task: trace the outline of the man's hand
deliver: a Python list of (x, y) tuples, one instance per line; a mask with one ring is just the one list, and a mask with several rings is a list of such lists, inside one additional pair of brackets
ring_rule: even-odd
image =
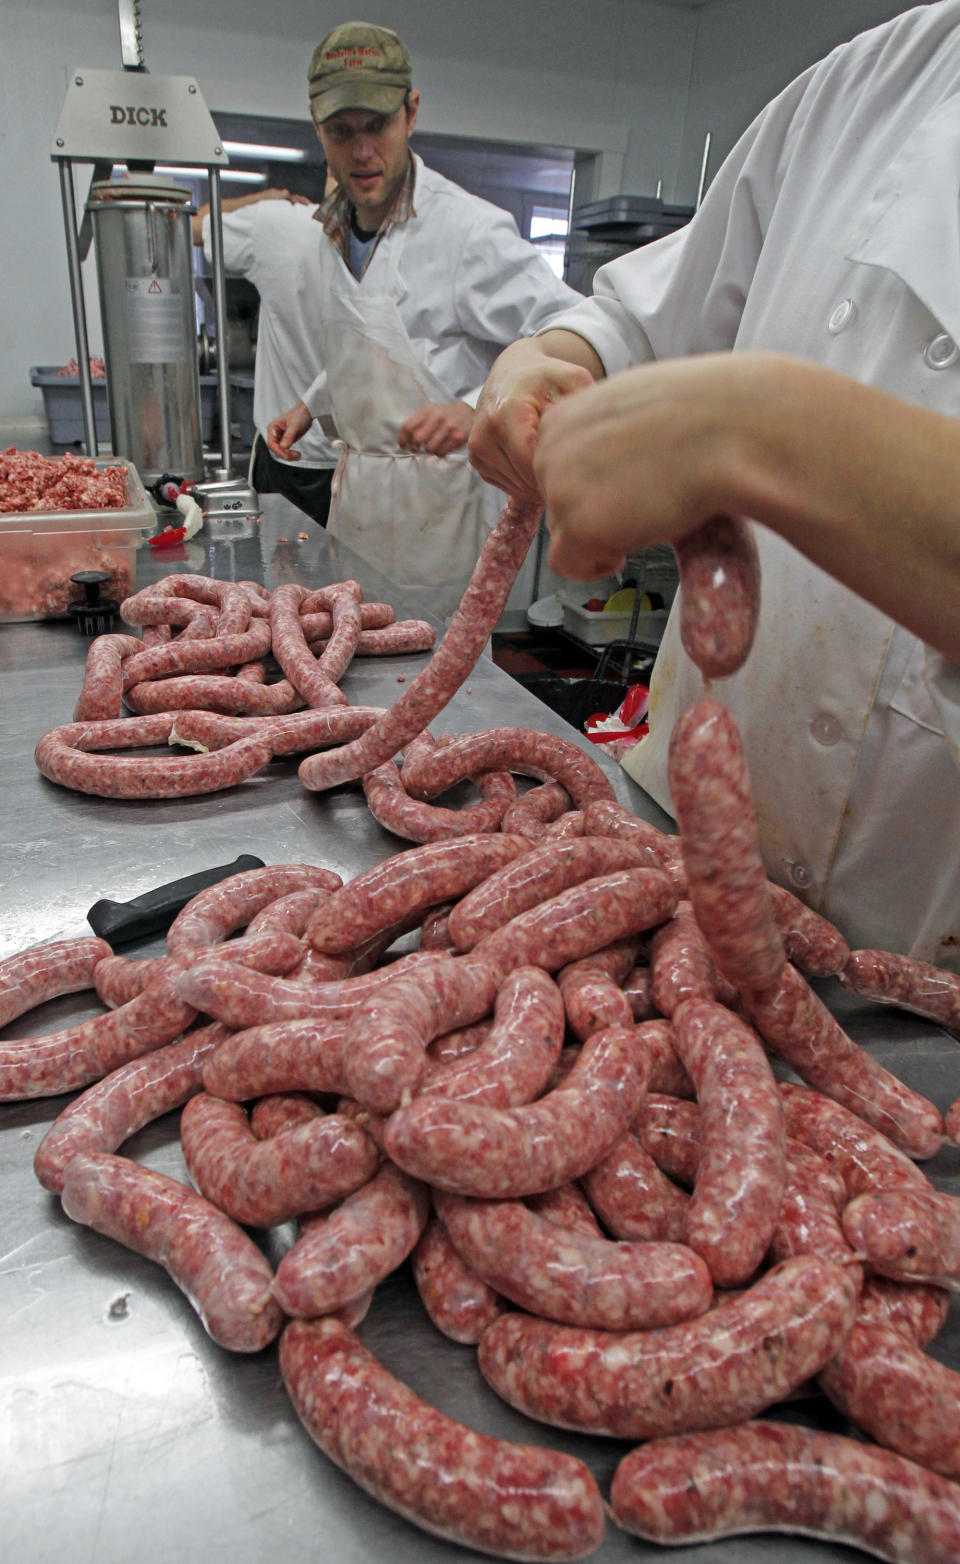
[(398, 431), (398, 444), (403, 449), (439, 456), (444, 456), (466, 444), (474, 421), (474, 411), (467, 403), (458, 400), (447, 403), (429, 403), (407, 418)]
[[(316, 202), (301, 194), (292, 193), (285, 189), (270, 188), (264, 191), (256, 193), (244, 198), (238, 198), (237, 205), (254, 204), (260, 200), (284, 200), (291, 204), (313, 206)], [(224, 203), (225, 208), (229, 209), (228, 203)]]
[(267, 435), (268, 448), (274, 456), (283, 461), (300, 461), (300, 453), (291, 448), (308, 430), (314, 418), (302, 401), (298, 401), (292, 409), (274, 419), (268, 424)]
[(569, 398), (544, 411), (533, 461), (534, 475), (546, 502), (551, 535), (550, 566), (560, 574), (587, 581), (618, 569), (626, 554), (678, 539), (724, 508), (730, 497), (721, 486), (729, 455), (737, 451), (737, 432), (755, 396), (749, 375), (753, 363), (743, 355), (719, 354), (638, 366), (615, 375), (577, 397)]
[[(258, 190), (239, 196), (226, 198), (221, 203), (222, 213), (229, 213), (249, 205), (255, 205), (262, 201), (285, 200), (291, 204), (311, 206), (317, 204), (305, 196), (292, 193), (286, 190), (271, 187), (265, 190)], [(202, 245), (202, 224), (210, 209), (209, 203), (203, 203), (191, 219), (191, 228), (192, 242), (198, 246)]]
[[(506, 349), (494, 363), (480, 396), (468, 450), (471, 462), (484, 480), (512, 494), (530, 496), (538, 493), (533, 461), (542, 414), (551, 404), (592, 385), (603, 373), (602, 365), (585, 340), (565, 331), (557, 331), (538, 338), (520, 340)], [(572, 356), (553, 356), (553, 349)]]

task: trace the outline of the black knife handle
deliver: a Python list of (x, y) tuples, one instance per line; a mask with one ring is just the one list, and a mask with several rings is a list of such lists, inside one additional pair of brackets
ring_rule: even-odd
[(253, 855), (241, 854), (232, 863), (197, 872), (160, 886), (125, 903), (106, 899), (98, 900), (87, 914), (87, 920), (95, 934), (112, 944), (127, 943), (167, 929), (190, 900), (201, 891), (233, 875), (264, 866), (264, 861)]

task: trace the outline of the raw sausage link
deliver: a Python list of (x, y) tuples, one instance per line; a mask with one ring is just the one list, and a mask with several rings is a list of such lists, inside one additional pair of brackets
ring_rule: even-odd
[(677, 898), (667, 876), (660, 869), (638, 868), (622, 870), (582, 882), (519, 914), (478, 941), (467, 960), (481, 959), (503, 974), (520, 965), (536, 965), (552, 971), (590, 955), (618, 941), (637, 935), (671, 917)]
[(166, 949), (171, 955), (207, 948), (223, 940), (237, 928), (246, 926), (255, 915), (272, 902), (293, 892), (312, 888), (334, 892), (342, 885), (341, 877), (331, 871), (306, 864), (271, 865), (235, 874), (198, 893), (178, 914), (169, 928), (166, 938)]
[(307, 937), (314, 948), (330, 955), (353, 950), (402, 918), (459, 897), (487, 877), (529, 850), (524, 838), (497, 834), (472, 835), (455, 840), (434, 842), (395, 854), (343, 886), (319, 907), (308, 925)]
[(749, 1417), (775, 1403), (815, 1373), (829, 1360), (854, 1322), (859, 1284), (844, 1268), (814, 1255), (788, 1260), (765, 1274), (755, 1285), (693, 1320), (647, 1332), (614, 1333), (562, 1326), (521, 1314), (505, 1314), (492, 1324), (479, 1345), (479, 1366), (494, 1390), (523, 1414), (556, 1426), (617, 1437), (642, 1439), (722, 1425)]
[(180, 1106), (202, 1086), (202, 1065), (228, 1033), (219, 1023), (214, 1023), (186, 1034), (179, 1042), (170, 1044), (117, 1069), (69, 1103), (44, 1136), (35, 1154), (33, 1166), (38, 1180), (48, 1191), (60, 1192), (65, 1167), (73, 1156), (82, 1152), (115, 1152), (123, 1143), (145, 1125)]
[(419, 950), (437, 953), (455, 954), (455, 950), (449, 938), (448, 929), (448, 920), (452, 903), (443, 903), (428, 911), (421, 924)]
[(403, 839), (426, 843), (498, 829), (505, 811), (516, 796), (516, 785), (508, 772), (492, 772), (475, 778), (482, 801), (459, 810), (440, 807), (411, 797), (404, 786), (396, 763), (391, 759), (363, 777), (362, 782), (365, 797), (370, 811), (381, 825)]
[(574, 1183), (568, 1183), (551, 1190), (541, 1192), (527, 1198), (527, 1203), (532, 1210), (557, 1226), (589, 1236), (601, 1238), (606, 1236), (598, 1223), (590, 1204), (580, 1187)]
[[(177, 574), (167, 576), (124, 599), (120, 606), (120, 617), (125, 623), (148, 626), (185, 623), (198, 612), (200, 605), (207, 604), (222, 610), (232, 606), (237, 626), (247, 625), (251, 616), (264, 618), (268, 612), (269, 592), (254, 582), (228, 583), (198, 574)], [(247, 599), (246, 607), (240, 601), (241, 595)]]
[(504, 770), (560, 783), (569, 794), (574, 808), (579, 810), (594, 798), (611, 799), (615, 796), (612, 784), (596, 761), (571, 741), (539, 730), (499, 727), (472, 734), (447, 737), (447, 742), (433, 750), (427, 747), (406, 755), (400, 771), (404, 784), (411, 793), (432, 797), (468, 778), (492, 770)]
[(670, 738), (668, 768), (670, 792), (680, 831), (691, 900), (701, 930), (723, 974), (738, 987), (762, 988), (776, 981), (786, 959), (767, 890), (767, 877), (760, 850), (747, 769), (736, 724), (729, 711), (717, 701), (706, 698), (687, 710), (675, 725)]
[(840, 1221), (840, 1212), (846, 1200), (844, 1185), (825, 1160), (804, 1143), (787, 1137), (786, 1180), (770, 1251), (773, 1261), (779, 1261), (803, 1253), (817, 1253), (842, 1263), (852, 1260), (854, 1251), (844, 1236)]
[(345, 1022), (322, 1024), (310, 1019), (277, 1022), (250, 1028), (227, 1036), (204, 1066), (203, 1087), (209, 1094), (231, 1101), (242, 1102), (276, 1093), (295, 1091), (311, 1091), (340, 1094), (346, 1091), (343, 1061)]
[(808, 976), (821, 977), (841, 974), (850, 954), (848, 942), (829, 921), (808, 907), (789, 891), (773, 882), (768, 882), (774, 917), (783, 937), (786, 956)]
[(251, 662), (265, 656), (271, 650), (271, 635), (269, 623), (263, 618), (251, 620), (247, 629), (235, 633), (217, 634), (204, 638), (180, 636), (174, 641), (141, 650), (124, 660), (122, 672), (124, 688), (173, 674), (214, 672)]
[(507, 1198), (545, 1191), (582, 1175), (608, 1151), (636, 1115), (645, 1092), (647, 1057), (632, 1028), (611, 1028), (589, 1039), (564, 1084), (534, 1103), (506, 1110), (421, 1096), (387, 1121), (384, 1138), (388, 1153), (397, 1164), (441, 1189), (478, 1197)]
[(689, 893), (680, 837), (663, 833), (649, 823), (635, 816), (617, 802), (609, 800), (594, 800), (585, 806), (585, 835), (612, 837), (652, 851), (670, 877), (680, 898), (686, 898)]
[(176, 1181), (124, 1158), (105, 1154), (80, 1154), (72, 1158), (63, 1175), (62, 1204), (67, 1215), (163, 1266), (197, 1311), (209, 1335), (226, 1349), (242, 1352), (258, 1352), (279, 1333), (283, 1315), (271, 1295), (273, 1273), (263, 1254), (244, 1231), (203, 1197)]
[(632, 1008), (620, 985), (632, 969), (637, 950), (637, 940), (626, 940), (617, 942), (559, 970), (557, 980), (570, 1030), (579, 1041), (584, 1041), (595, 1032), (611, 1025), (632, 1025), (634, 1018)]
[(74, 708), (73, 717), (74, 722), (119, 718), (122, 713), (123, 693), (122, 668), (123, 659), (141, 651), (142, 643), (137, 637), (121, 634), (107, 634), (96, 637), (87, 651), (82, 689)]
[(643, 866), (649, 862), (646, 852), (601, 839), (582, 838), (536, 848), (494, 872), (464, 896), (452, 912), (449, 927), (450, 937), (460, 950), (469, 951), (485, 936), (521, 913), (554, 897), (566, 889), (587, 880), (631, 866)]
[(734, 1287), (745, 1283), (759, 1266), (776, 1228), (786, 1174), (784, 1112), (777, 1084), (762, 1046), (750, 1027), (723, 1007), (711, 1001), (688, 1001), (679, 1007), (674, 1017), (675, 1047), (696, 1088), (699, 1107), (699, 1158), (695, 1187), (687, 1209), (687, 1242), (707, 1263), (717, 1286)]
[(545, 827), (545, 838), (553, 842), (565, 839), (582, 837), (584, 833), (584, 814), (582, 810), (571, 810), (562, 815), (555, 821)]
[(164, 713), (157, 715), (64, 725), (43, 735), (36, 746), (35, 761), (39, 770), (50, 780), (75, 790), (103, 797), (139, 799), (177, 797), (220, 791), (245, 780), (268, 765), (273, 753), (264, 736), (250, 735), (214, 754), (169, 757), (104, 755), (101, 750), (147, 747), (168, 742), (176, 714)]
[(858, 1317), (860, 1323), (888, 1325), (902, 1333), (916, 1346), (923, 1348), (932, 1342), (946, 1323), (950, 1304), (950, 1294), (946, 1289), (926, 1283), (906, 1283), (879, 1276), (870, 1276), (864, 1286)]
[(257, 1139), (241, 1106), (200, 1092), (188, 1101), (182, 1113), (180, 1131), (185, 1161), (194, 1184), (207, 1199), (245, 1226), (269, 1227), (338, 1201), (366, 1183), (378, 1166), (379, 1154), (371, 1138), (354, 1122), (327, 1114), (263, 1140)]
[(858, 1196), (845, 1208), (842, 1217), (843, 1230), (849, 1241), (874, 1269), (894, 1279), (934, 1281), (960, 1292), (960, 1199), (932, 1190), (926, 1191), (900, 1186)]
[[(284, 583), (271, 592), (270, 623), (272, 652), (285, 676), (310, 707), (317, 709), (346, 703), (346, 699), (332, 678), (320, 667), (318, 660), (308, 648), (300, 619), (300, 608), (307, 591), (296, 583)], [(359, 613), (354, 598), (352, 623), (354, 645), (360, 629)], [(332, 611), (335, 619), (342, 613), (345, 599), (339, 597)]]
[(426, 668), (420, 672), (397, 702), (364, 735), (331, 754), (313, 755), (301, 762), (299, 776), (307, 788), (322, 790), (361, 777), (401, 751), (411, 738), (422, 732), (451, 699), (475, 665), (503, 609), (514, 580), (539, 525), (541, 510), (540, 503), (511, 499), (483, 547), (460, 604), (447, 631)]
[(672, 1017), (678, 1006), (687, 1000), (716, 1000), (719, 994), (719, 980), (715, 962), (698, 924), (690, 901), (680, 901), (671, 920), (652, 935), (649, 954), (652, 1000), (656, 1010), (664, 1017)]
[(322, 902), (327, 899), (331, 891), (320, 885), (310, 885), (283, 893), (268, 902), (250, 918), (246, 926), (246, 935), (250, 936), (266, 929), (280, 929), (302, 939), (311, 916)]
[(858, 1319), (836, 1357), (819, 1372), (818, 1380), (834, 1407), (877, 1443), (949, 1478), (960, 1477), (960, 1376), (932, 1358), (890, 1325), (868, 1323)]
[(413, 951), (387, 968), (336, 981), (309, 983), (264, 975), (242, 965), (230, 962), (218, 951), (198, 959), (176, 979), (178, 993), (196, 1008), (238, 1030), (280, 1021), (312, 1018), (323, 1021), (344, 1020), (363, 998), (394, 981), (399, 973), (418, 963), (439, 959)]
[(880, 950), (856, 950), (851, 953), (839, 976), (843, 986), (858, 996), (897, 1006), (935, 1021), (955, 1036), (960, 1037), (960, 974), (953, 973), (916, 959)]
[(619, 1332), (665, 1326), (700, 1315), (709, 1308), (714, 1294), (707, 1266), (688, 1248), (679, 1243), (615, 1242), (563, 1229), (518, 1201), (471, 1200), (435, 1191), (435, 1206), (450, 1238), (469, 1267), (499, 1293), (533, 1314), (563, 1323)]
[(636, 1242), (643, 1240), (682, 1243), (686, 1241), (686, 1222), (687, 1194), (664, 1175), (634, 1135), (628, 1132), (618, 1140), (610, 1152), (582, 1177), (581, 1184), (591, 1204), (606, 1228), (618, 1239)]
[(429, 1406), (387, 1372), (349, 1329), (336, 1320), (289, 1324), (280, 1342), (280, 1370), (298, 1416), (324, 1453), (377, 1500), (427, 1532), (503, 1558), (544, 1561), (581, 1559), (602, 1542), (606, 1522), (600, 1493), (589, 1469), (576, 1458), (534, 1446), (525, 1446), (474, 1432)]
[(328, 596), (326, 606), (332, 617), (331, 632), (316, 660), (316, 672), (336, 686), (346, 671), (356, 651), (362, 627), (361, 589), (357, 581), (347, 580), (335, 584), (326, 589)]
[[(124, 1004), (143, 992), (147, 986), (163, 978), (176, 978), (184, 968), (183, 956), (167, 956), (138, 960), (117, 956), (105, 957), (97, 966), (94, 983), (98, 996), (112, 1008)], [(285, 975), (295, 970), (299, 973), (304, 960), (304, 947), (295, 936), (278, 928), (263, 929), (256, 935), (247, 934), (218, 946), (217, 957), (224, 962), (237, 963), (268, 975)], [(191, 959), (194, 952), (186, 951), (185, 955)]]
[(633, 1126), (640, 1142), (667, 1176), (692, 1189), (696, 1180), (700, 1154), (700, 1126), (699, 1109), (696, 1103), (680, 1099), (671, 1094), (649, 1093)]
[(476, 1345), (488, 1325), (502, 1312), (505, 1305), (501, 1297), (465, 1263), (452, 1243), (440, 1219), (433, 1217), (429, 1221), (411, 1256), (412, 1271), (419, 1296), (432, 1322), (441, 1333), (462, 1344)]
[(393, 1271), (410, 1254), (425, 1227), (430, 1209), (430, 1196), (426, 1188), (387, 1163), (366, 1185), (347, 1197), (328, 1217), (311, 1224), (285, 1255), (278, 1268), (273, 1291), (284, 1312), (294, 1317), (314, 1318), (352, 1302)]
[(760, 1531), (794, 1532), (833, 1543), (847, 1543), (892, 1564), (953, 1564), (960, 1555), (960, 1489), (902, 1457), (850, 1438), (776, 1422), (754, 1422), (747, 1425), (648, 1443), (627, 1455), (616, 1471), (610, 1495), (614, 1518), (627, 1532), (660, 1544), (687, 1544)]
[(674, 1043), (674, 1032), (671, 1023), (663, 1019), (656, 1018), (638, 1023), (637, 1031), (649, 1054), (651, 1061), (649, 1091), (677, 1098), (691, 1098), (695, 1095), (693, 1085), (675, 1050)]
[(490, 965), (474, 958), (463, 959), (427, 956), (419, 969), (396, 976), (384, 989), (359, 1003), (348, 1021), (345, 1042), (345, 1069), (348, 1091), (362, 1106), (379, 1113), (390, 1113), (418, 1090), (427, 1072), (426, 1048), (433, 1039), (456, 1026), (481, 1020), (492, 1010), (500, 974)]
[(742, 991), (742, 1003), (769, 1050), (786, 1063), (811, 1086), (835, 1100), (878, 1129), (910, 1157), (921, 1159), (932, 1157), (940, 1148), (944, 1131), (943, 1119), (933, 1103), (907, 1086), (852, 1040), (799, 972), (788, 964), (776, 984), (760, 992)]
[(680, 579), (680, 634), (685, 651), (707, 679), (728, 677), (743, 665), (753, 644), (760, 608), (760, 571), (756, 542), (748, 522), (718, 515), (675, 543)]
[(428, 1047), (429, 1058), (428, 1071), (432, 1069), (434, 1062), (438, 1065), (449, 1063), (474, 1051), (481, 1045), (489, 1034), (491, 1020), (487, 1019), (462, 1028), (455, 1028), (435, 1039)]
[(820, 1093), (790, 1082), (781, 1082), (780, 1087), (785, 1109), (787, 1134), (814, 1149), (841, 1178), (849, 1199), (876, 1189), (905, 1185), (928, 1192), (933, 1188), (924, 1173), (882, 1133), (869, 1125), (852, 1110)]
[(291, 713), (303, 704), (296, 691), (285, 679), (268, 685), (249, 674), (243, 675), (192, 674), (142, 681), (125, 690), (123, 700), (129, 709), (138, 714), (172, 712), (193, 714), (197, 711), (239, 716), (270, 717)]
[[(515, 828), (519, 834), (528, 834), (530, 827), (544, 826), (564, 814), (571, 806), (570, 796), (559, 783), (547, 782), (531, 787), (521, 795), (505, 814), (501, 828), (511, 833)], [(535, 830), (532, 839), (539, 839)]]
[[(390, 656), (416, 653), (429, 650), (435, 645), (436, 635), (433, 628), (427, 621), (413, 620), (395, 621), (387, 626), (373, 626), (362, 628), (358, 637), (354, 655), (358, 657), (371, 656)], [(318, 648), (311, 636), (309, 640), (310, 649), (315, 652)], [(364, 604), (360, 606), (362, 617), (367, 608), (374, 606)], [(321, 651), (324, 638), (317, 638)]]
[(175, 712), (168, 742), (192, 747), (201, 751), (220, 749), (252, 735), (262, 736), (269, 742), (273, 756), (281, 756), (349, 741), (366, 731), (382, 714), (382, 707), (336, 707), (325, 709), (315, 709), (270, 717), (232, 717), (211, 712), (190, 710)]
[(265, 1096), (255, 1103), (250, 1115), (250, 1128), (258, 1140), (268, 1139), (288, 1129), (311, 1122), (323, 1116), (324, 1110), (313, 1098), (301, 1093), (288, 1093)]
[(96, 969), (103, 960), (112, 957), (111, 947), (105, 940), (91, 936), (52, 942), (33, 946), (22, 952), (0, 961), (0, 1027), (50, 999), (84, 990), (93, 986)]
[(70, 1028), (44, 1036), (11, 1040), (0, 1045), (0, 1101), (17, 1101), (30, 1098), (56, 1095), (97, 1081), (121, 1065), (172, 1041), (192, 1023), (196, 1010), (177, 996), (170, 978), (163, 978), (156, 980), (128, 1004)]
[(634, 1020), (638, 1022), (644, 1022), (656, 1017), (657, 1013), (652, 997), (652, 978), (648, 964), (638, 964), (629, 973), (623, 983), (623, 991), (630, 1005)]
[(551, 978), (539, 968), (516, 968), (504, 981), (496, 995), (493, 1023), (486, 1038), (477, 1048), (453, 1062), (439, 1065), (429, 1060), (420, 1095), (443, 1097), (503, 1108), (531, 1102), (544, 1090), (561, 1051), (564, 1033), (564, 1009), (559, 990)]

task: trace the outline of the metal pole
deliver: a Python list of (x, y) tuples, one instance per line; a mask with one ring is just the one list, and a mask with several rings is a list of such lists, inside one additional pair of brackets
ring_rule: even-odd
[(702, 202), (705, 191), (707, 170), (712, 140), (712, 132), (707, 131), (705, 139), (699, 182), (695, 206), (695, 210), (698, 210)]
[(217, 470), (217, 477), (232, 478), (233, 472), (228, 377), (227, 313), (223, 253), (221, 193), (219, 171), (214, 165), (208, 168), (210, 204), (211, 252), (217, 336), (217, 355), (218, 403), (221, 439), (221, 469)]
[(70, 159), (58, 159), (67, 250), (67, 255), (81, 397), (81, 407), (87, 455), (95, 459), (98, 451), (83, 290), (81, 264), (77, 234), (76, 207)]

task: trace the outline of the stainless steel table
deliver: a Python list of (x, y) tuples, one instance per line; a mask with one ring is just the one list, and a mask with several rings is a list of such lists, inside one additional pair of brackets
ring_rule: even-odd
[[(322, 1456), (300, 1427), (282, 1387), (274, 1346), (252, 1358), (226, 1353), (208, 1338), (190, 1306), (159, 1268), (69, 1221), (32, 1175), (32, 1154), (66, 1098), (0, 1106), (0, 1423), (5, 1441), (0, 1477), (0, 1547), (9, 1564), (165, 1564), (173, 1560), (252, 1564), (307, 1558), (339, 1564), (450, 1560), (480, 1556), (425, 1535), (370, 1500)], [(0, 761), (4, 892), (0, 917), (0, 957), (53, 938), (89, 933), (85, 913), (101, 895), (125, 901), (160, 883), (251, 851), (268, 862), (315, 861), (349, 878), (404, 845), (373, 821), (357, 786), (314, 795), (299, 784), (295, 757), (225, 794), (175, 801), (119, 802), (87, 797), (49, 784), (35, 769), (31, 752), (40, 733), (71, 718), (87, 646), (70, 624), (0, 627), (3, 733)], [(382, 1285), (360, 1334), (390, 1369), (453, 1416), (481, 1430), (580, 1453), (605, 1487), (626, 1445), (564, 1434), (530, 1422), (501, 1403), (480, 1379), (472, 1349), (449, 1342), (429, 1325), (405, 1269)], [(169, 571), (313, 586), (353, 576), (368, 597), (391, 600), (400, 615), (430, 617), (429, 598), (399, 597), (371, 569), (281, 500), (265, 497), (263, 522), (246, 536), (199, 537), (165, 557), (142, 552), (138, 585)], [(853, 1004), (831, 984), (822, 991), (857, 1038), (944, 1109), (960, 1091), (960, 1045), (934, 1027), (890, 1010)], [(508, 722), (574, 736), (558, 717), (483, 658), (433, 731), (471, 731)], [(767, 1560), (772, 1549), (789, 1561), (854, 1558), (849, 1550), (796, 1538), (759, 1537), (694, 1547), (682, 1555), (693, 1564)], [(353, 703), (389, 704), (424, 663), (419, 657), (354, 662), (343, 684)], [(173, 1114), (138, 1134), (123, 1150), (148, 1165), (186, 1180)], [(88, 994), (52, 1002), (9, 1027), (7, 1037), (51, 1031), (97, 1012)], [(610, 772), (621, 800), (662, 826), (664, 817), (610, 760), (581, 740)], [(664, 1556), (610, 1527), (596, 1564)], [(939, 1185), (960, 1194), (960, 1153), (942, 1152), (930, 1167)], [(960, 1370), (960, 1327), (955, 1313), (932, 1351)], [(798, 1403), (789, 1415), (821, 1425), (840, 1426), (822, 1402)], [(275, 1260), (292, 1236), (288, 1227), (262, 1236)], [(161, 950), (156, 941), (125, 949), (140, 956)]]

